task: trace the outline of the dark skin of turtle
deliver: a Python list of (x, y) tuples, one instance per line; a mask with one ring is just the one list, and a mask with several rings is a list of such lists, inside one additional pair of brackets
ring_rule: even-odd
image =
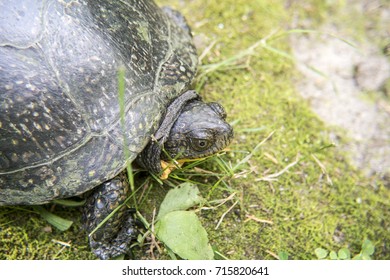
[[(197, 68), (197, 57), (189, 29), (183, 17), (179, 13), (168, 8), (161, 9), (152, 1), (81, 0), (68, 2), (51, 0), (31, 2), (16, 1), (11, 4), (0, 3), (3, 18), (0, 24), (0, 205), (29, 205), (46, 203), (56, 199), (89, 193), (83, 214), (86, 231), (90, 232), (128, 197), (129, 187), (123, 171), (126, 165), (134, 161), (141, 167), (156, 174), (161, 171), (160, 160), (172, 158), (196, 158), (210, 155), (226, 147), (233, 135), (232, 129), (225, 121), (226, 114), (221, 106), (216, 103), (204, 103), (195, 92), (189, 89)], [(131, 214), (123, 207), (90, 238), (90, 245), (97, 256), (102, 259), (108, 259), (128, 252), (128, 246), (135, 234), (134, 222)], [(117, 76), (119, 68), (125, 68), (125, 110), (123, 123), (119, 113)]]

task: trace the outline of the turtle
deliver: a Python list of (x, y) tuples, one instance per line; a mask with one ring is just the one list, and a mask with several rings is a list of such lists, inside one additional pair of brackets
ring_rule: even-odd
[[(168, 7), (160, 7), (150, 0), (78, 0), (74, 1), (52, 0), (45, 1), (27, 0), (0, 3), (1, 14), (0, 19), (0, 205), (40, 205), (59, 199), (83, 195), (87, 197), (82, 213), (84, 227), (88, 233), (107, 217), (116, 207), (124, 202), (130, 191), (124, 171), (129, 164), (136, 164), (147, 171), (158, 174), (162, 171), (161, 160), (188, 158), (199, 158), (211, 155), (225, 148), (233, 139), (233, 129), (226, 120), (226, 112), (219, 103), (203, 101), (193, 87), (198, 65), (197, 51), (194, 45), (191, 30), (183, 16), (177, 11)], [(90, 247), (99, 259), (109, 259), (128, 252), (129, 245), (136, 233), (135, 219), (126, 207), (122, 207), (113, 217), (89, 238)], [(124, 85), (123, 103), (119, 102), (119, 85), (121, 81)]]

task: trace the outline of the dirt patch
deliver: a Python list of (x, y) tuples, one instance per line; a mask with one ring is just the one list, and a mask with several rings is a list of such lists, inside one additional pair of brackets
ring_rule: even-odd
[[(382, 27), (390, 25), (390, 12), (378, 3), (375, 7), (378, 17), (374, 19), (379, 30), (373, 29), (365, 13), (363, 1), (352, 1), (344, 9), (352, 9), (351, 15), (360, 15), (366, 22), (365, 26), (368, 26), (363, 38), (358, 39), (350, 32), (351, 28), (348, 21), (342, 22), (335, 17), (328, 17), (322, 25), (314, 29), (319, 32), (298, 36), (291, 36), (292, 47), (298, 70), (302, 73), (302, 77), (297, 83), (297, 87), (302, 96), (307, 99), (315, 112), (328, 124), (339, 127), (346, 131), (349, 140), (347, 144), (339, 144), (342, 148), (350, 152), (354, 164), (368, 175), (378, 174), (383, 177), (390, 175), (390, 105), (383, 90), (390, 77), (390, 64), (385, 50), (379, 48), (375, 43), (371, 43), (370, 38), (389, 35)], [(311, 28), (310, 20), (305, 22), (305, 28)], [(332, 138), (337, 143), (336, 132)], [(337, 14), (343, 14), (340, 10)]]

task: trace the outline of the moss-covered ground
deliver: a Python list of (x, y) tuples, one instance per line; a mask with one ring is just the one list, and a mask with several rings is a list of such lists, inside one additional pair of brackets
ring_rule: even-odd
[[(390, 191), (388, 185), (376, 178), (366, 178), (347, 161), (348, 156), (332, 145), (328, 137), (328, 128), (311, 111), (308, 105), (295, 90), (293, 81), (297, 76), (293, 63), (285, 53), (290, 53), (287, 37), (282, 35), (287, 31), (291, 12), (285, 8), (285, 1), (248, 1), (242, 0), (210, 1), (171, 1), (159, 1), (159, 3), (172, 5), (186, 16), (193, 31), (203, 66), (198, 87), (205, 100), (222, 102), (228, 113), (228, 120), (234, 125), (235, 139), (228, 152), (219, 159), (198, 167), (198, 171), (220, 172), (222, 160), (228, 167), (233, 167), (247, 157), (231, 176), (226, 176), (216, 188), (207, 187), (207, 183), (214, 186), (216, 178), (212, 175), (198, 179), (201, 193), (210, 201), (227, 199), (220, 207), (205, 207), (198, 213), (208, 233), (210, 242), (215, 249), (229, 259), (276, 259), (281, 251), (287, 253), (290, 259), (315, 259), (314, 249), (321, 247), (330, 250), (337, 250), (346, 246), (354, 255), (359, 252), (364, 239), (369, 238), (375, 245), (374, 259), (390, 259)], [(0, 211), (0, 259), (90, 259), (96, 258), (90, 252), (85, 233), (80, 230), (80, 209), (55, 206), (52, 210), (58, 215), (75, 222), (69, 230), (61, 232), (51, 226), (30, 208), (18, 207), (3, 207)], [(149, 191), (140, 210), (145, 217), (151, 217), (153, 209), (162, 199), (169, 187), (156, 185)], [(310, 14), (318, 21), (329, 12), (330, 7), (309, 0), (310, 5), (293, 7), (298, 13), (304, 15), (308, 13), (308, 7), (312, 7)], [(159, 254), (156, 249), (153, 255), (148, 251), (150, 246), (146, 243), (143, 248), (134, 250), (136, 258), (168, 258), (167, 254)]]

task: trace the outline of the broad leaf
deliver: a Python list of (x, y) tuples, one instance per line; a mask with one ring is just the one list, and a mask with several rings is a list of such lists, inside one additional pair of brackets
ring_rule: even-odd
[(335, 251), (331, 251), (329, 254), (329, 258), (332, 260), (338, 260), (339, 259), (337, 253)]
[(327, 257), (328, 253), (328, 251), (322, 248), (317, 248), (316, 250), (315, 248), (315, 253), (318, 259), (325, 259)]
[(347, 248), (343, 248), (338, 251), (338, 255), (339, 259), (346, 260), (351, 258), (351, 256), (350, 252)]
[(371, 255), (375, 252), (375, 247), (371, 241), (367, 239), (366, 238), (363, 242), (362, 246), (362, 250), (361, 250), (363, 254), (370, 256)]
[(170, 212), (180, 210), (186, 210), (190, 208), (203, 202), (204, 199), (200, 196), (198, 188), (194, 184), (188, 183), (183, 183), (177, 187), (170, 190), (165, 197), (160, 207), (159, 214), (158, 212), (157, 220), (162, 218), (165, 215)]
[(195, 260), (208, 260), (213, 259), (214, 254), (209, 242), (206, 232), (195, 213), (191, 211), (173, 211), (162, 216), (155, 226), (156, 233), (159, 239), (176, 254), (184, 259)]

